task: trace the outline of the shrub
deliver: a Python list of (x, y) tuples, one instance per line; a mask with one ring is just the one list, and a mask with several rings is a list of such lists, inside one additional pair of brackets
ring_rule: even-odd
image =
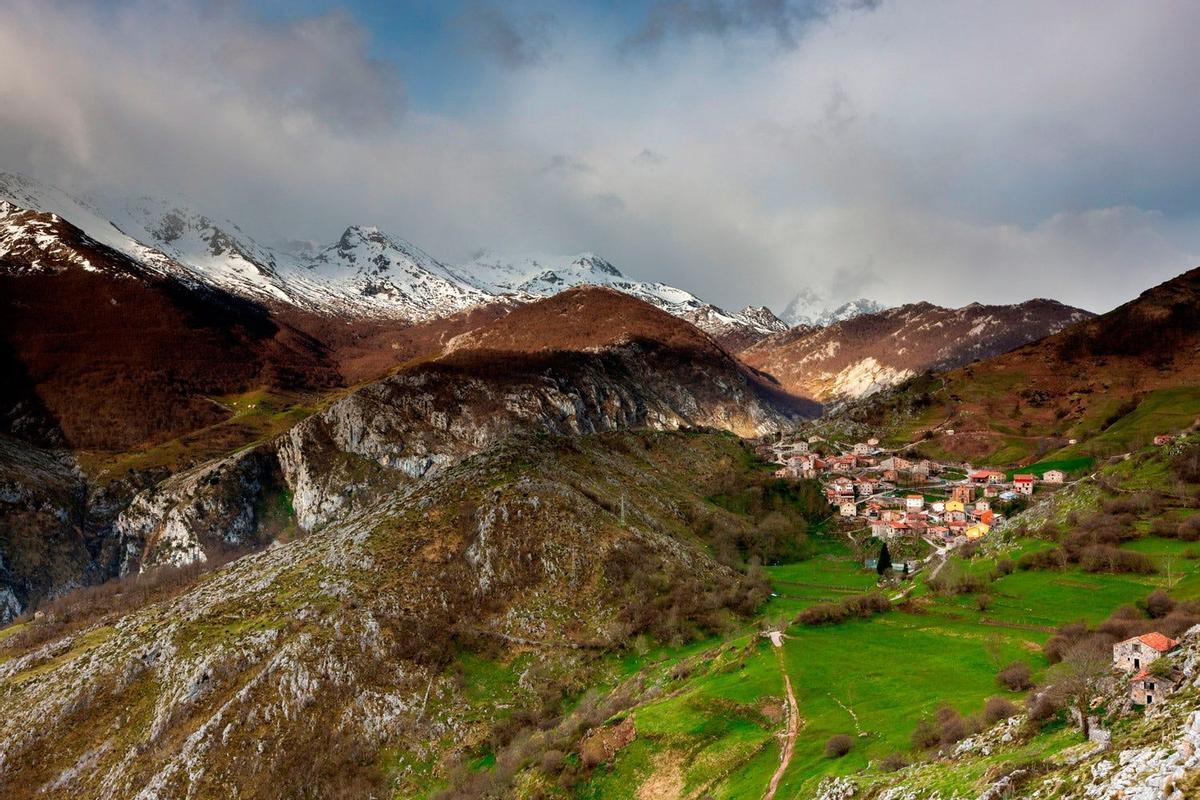
[(1039, 726), (1058, 714), (1062, 707), (1061, 702), (1049, 691), (1040, 691), (1030, 696), (1026, 704), (1026, 712), (1028, 720), (1031, 724)]
[(1191, 445), (1185, 448), (1172, 459), (1171, 466), (1172, 471), (1178, 479), (1187, 483), (1200, 483), (1200, 445)]
[(1193, 515), (1179, 523), (1176, 533), (1176, 537), (1181, 540), (1189, 542), (1193, 542), (1200, 541), (1200, 515)]
[(1064, 551), (1060, 548), (1050, 548), (1052, 549), (1027, 553), (1021, 556), (1018, 562), (1019, 570), (1059, 570), (1065, 568), (1068, 562)]
[(829, 738), (825, 745), (825, 756), (829, 758), (839, 758), (847, 754), (852, 748), (853, 744), (853, 740), (851, 736), (844, 734), (837, 734)]
[(548, 775), (556, 775), (562, 771), (566, 763), (564, 754), (561, 750), (551, 749), (544, 752), (541, 759), (541, 769)]
[(1032, 671), (1029, 665), (1024, 661), (1016, 660), (998, 672), (996, 678), (997, 683), (1007, 688), (1011, 691), (1024, 691), (1032, 686)]
[(879, 767), (886, 772), (893, 772), (908, 766), (909, 760), (903, 753), (896, 751), (884, 757), (879, 763)]
[(980, 612), (986, 612), (989, 608), (992, 602), (992, 598), (990, 594), (982, 593), (976, 596), (976, 603)]
[(1017, 713), (1017, 708), (1013, 703), (1002, 697), (994, 696), (986, 700), (984, 711), (984, 718), (988, 724), (993, 724), (1009, 718), (1013, 716)]
[(803, 610), (796, 616), (796, 622), (810, 626), (839, 623), (852, 618), (865, 618), (891, 609), (891, 602), (879, 592), (848, 597), (839, 602), (820, 603)]
[(943, 706), (936, 714), (939, 740), (944, 747), (955, 744), (970, 735), (970, 727), (967, 720), (956, 710), (948, 706)]
[(1120, 549), (1110, 545), (1093, 545), (1084, 549), (1080, 556), (1079, 563), (1084, 571), (1096, 573), (1102, 572), (1117, 574), (1125, 573), (1134, 574), (1153, 574), (1158, 571), (1152, 560), (1145, 554)]
[(1175, 609), (1175, 604), (1165, 591), (1160, 589), (1153, 592), (1145, 600), (1146, 610), (1150, 617), (1156, 619), (1164, 617)]
[(914, 749), (922, 750), (932, 748), (938, 744), (940, 740), (940, 735), (938, 726), (931, 720), (927, 718), (922, 718), (917, 724), (911, 737), (911, 742)]

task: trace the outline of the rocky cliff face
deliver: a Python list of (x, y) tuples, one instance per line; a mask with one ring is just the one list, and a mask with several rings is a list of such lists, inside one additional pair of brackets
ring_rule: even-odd
[[(576, 435), (643, 427), (664, 430), (700, 426), (726, 430), (748, 437), (773, 432), (810, 407), (771, 386), (769, 380), (744, 369), (706, 335), (660, 311), (609, 290), (589, 289), (570, 292), (526, 308), (451, 340), (448, 353), (351, 392), (277, 438), (164, 479), (138, 494), (117, 519), (114, 530), (121, 575), (155, 566), (192, 564), (227, 550), (253, 549), (269, 543), (275, 534), (263, 528), (264, 509), (282, 499), (297, 528), (308, 532), (340, 520), (393, 494), (410, 492), (417, 482), (512, 435), (527, 432)], [(562, 320), (560, 330), (545, 319)]]
[(113, 526), (116, 516), (140, 488), (138, 481), (153, 481), (149, 474), (99, 487), (90, 486), (69, 452), (39, 448), (0, 434), (0, 624), (6, 624), (33, 603), (115, 575), (119, 558)]
[(180, 566), (206, 560), (211, 552), (223, 550), (243, 550), (263, 545), (269, 541), (268, 532), (263, 529), (261, 508), (266, 490), (278, 470), (271, 447), (254, 447), (168, 478), (137, 495), (118, 517), (114, 525), (120, 556), (120, 575), (147, 568), (168, 565)]

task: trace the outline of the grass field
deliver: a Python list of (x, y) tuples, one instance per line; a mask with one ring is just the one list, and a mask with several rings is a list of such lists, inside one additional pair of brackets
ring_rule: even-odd
[(1073, 435), (1081, 440), (1079, 444), (1059, 451), (1057, 457), (1070, 458), (1091, 454), (1108, 454), (1136, 449), (1148, 445), (1156, 434), (1176, 432), (1190, 425), (1200, 414), (1200, 386), (1183, 386), (1157, 390), (1145, 395), (1133, 411), (1121, 417), (1102, 430), (1096, 430), (1104, 419), (1115, 411), (1116, 402), (1098, 409), (1087, 417)]
[[(1097, 625), (1122, 605), (1137, 605), (1156, 589), (1165, 588), (1178, 600), (1200, 598), (1200, 544), (1149, 536), (1153, 520), (1143, 517), (1131, 523), (1144, 537), (1120, 546), (1150, 556), (1159, 571), (1149, 575), (1090, 573), (1080, 569), (995, 571), (999, 562), (1055, 545), (1031, 535), (997, 533), (973, 558), (952, 556), (942, 574), (972, 574), (988, 578), (986, 603), (973, 594), (950, 596), (933, 593), (919, 573), (908, 603), (873, 617), (811, 627), (793, 622), (801, 610), (816, 604), (876, 590), (876, 574), (862, 567), (863, 552), (873, 555), (877, 542), (854, 545), (843, 531), (825, 530), (810, 537), (812, 555), (801, 562), (764, 568), (775, 592), (756, 617), (726, 635), (680, 647), (655, 646), (622, 655), (609, 681), (637, 675), (658, 689), (628, 712), (636, 724), (636, 738), (609, 762), (595, 767), (564, 797), (605, 798), (688, 797), (759, 798), (780, 764), (786, 674), (794, 689), (802, 723), (777, 798), (812, 797), (826, 776), (874, 774), (881, 759), (898, 752), (911, 754), (910, 738), (918, 721), (948, 704), (964, 715), (979, 714), (988, 696), (1001, 695), (1019, 704), (1023, 697), (996, 685), (996, 672), (1016, 659), (1026, 661), (1040, 680), (1049, 666), (1041, 648), (1057, 627), (1077, 620)], [(918, 770), (923, 787), (946, 796), (974, 796), (983, 773), (1000, 763), (986, 756), (960, 763), (929, 761)], [(1033, 518), (1067, 524), (1065, 515), (1100, 510), (1106, 494), (1097, 482), (1084, 481), (1047, 496)], [(1146, 481), (1161, 486), (1169, 473), (1161, 448), (1146, 448), (1133, 458), (1098, 467), (1107, 478), (1123, 483)], [(1058, 722), (1019, 747), (1020, 758), (1044, 758), (1082, 741), (1076, 728)], [(508, 686), (519, 680), (523, 663), (494, 666), (479, 661), (465, 666), (468, 679)], [(1053, 456), (1027, 469), (1038, 472), (1054, 468), (1077, 474), (1095, 468), (1089, 455)], [(852, 749), (839, 759), (825, 756), (826, 741), (839, 733), (852, 736)], [(1166, 500), (1155, 516), (1175, 523), (1198, 511)], [(759, 628), (784, 629), (783, 647), (775, 649)]]
[[(973, 596), (945, 597), (917, 591), (919, 613), (896, 610), (873, 618), (820, 627), (789, 626), (782, 660), (795, 688), (803, 720), (793, 758), (781, 785), (778, 797), (810, 797), (823, 776), (855, 773), (895, 751), (907, 751), (915, 721), (948, 703), (964, 714), (977, 713), (988, 696), (1020, 697), (996, 686), (995, 672), (1017, 658), (1027, 661), (1039, 676), (1047, 665), (1040, 648), (1056, 626), (1078, 620), (1097, 624), (1122, 604), (1135, 604), (1156, 588), (1168, 587), (1179, 599), (1200, 596), (1200, 563), (1183, 555), (1196, 546), (1161, 538), (1146, 538), (1124, 545), (1155, 558), (1161, 573), (1150, 576), (1093, 574), (1074, 569), (1059, 571), (1017, 571), (994, 580), (989, 589), (991, 604), (981, 612)], [(746, 635), (728, 643), (729, 654), (715, 660), (709, 671), (692, 677), (684, 689), (634, 712), (639, 738), (612, 763), (596, 773), (583, 797), (634, 797), (645, 781), (680, 781), (684, 792), (721, 798), (758, 797), (778, 764), (780, 721), (766, 718), (762, 710), (782, 704), (783, 686), (777, 657), (768, 641)], [(764, 611), (768, 619), (792, 618), (803, 606), (873, 589), (876, 575), (861, 568), (849, 549), (832, 543), (817, 558), (768, 570), (777, 594)], [(1000, 557), (1012, 558), (1048, 543), (1026, 538), (990, 556), (955, 562), (954, 569), (987, 575)], [(851, 734), (855, 743), (847, 756), (832, 760), (824, 755), (825, 742), (835, 734)], [(1076, 740), (1068, 730), (1028, 744), (1031, 754), (1065, 747)], [(965, 775), (946, 773), (947, 789), (960, 788)]]

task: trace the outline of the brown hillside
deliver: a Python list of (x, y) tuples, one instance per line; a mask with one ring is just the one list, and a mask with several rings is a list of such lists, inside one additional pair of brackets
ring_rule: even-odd
[(629, 295), (607, 288), (588, 286), (568, 290), (540, 301), (516, 308), (511, 313), (491, 324), (460, 336), (450, 342), (449, 350), (467, 349), (517, 353), (595, 350), (641, 340), (650, 341), (678, 350), (704, 352), (716, 358), (728, 357), (715, 341), (694, 326)]
[(877, 422), (898, 418), (895, 411), (916, 412), (915, 421), (903, 427), (904, 435), (930, 437), (928, 447), (952, 455), (1003, 462), (1029, 461), (1078, 439), (1077, 452), (1099, 455), (1125, 451), (1157, 433), (1187, 425), (1200, 408), (1200, 269), (1194, 269), (1147, 291), (1112, 311), (995, 358), (923, 379), (898, 396), (854, 412)]
[(9, 433), (30, 427), (29, 413), (51, 417), (43, 427), (58, 428), (65, 443), (76, 448), (127, 448), (170, 438), (226, 417), (226, 412), (207, 397), (263, 386), (293, 389), (331, 386), (340, 380), (319, 341), (271, 317), (268, 309), (254, 303), (150, 273), (122, 255), (90, 239), (68, 223), (50, 215), (39, 215), (45, 236), (0, 258), (0, 348), (18, 386), (10, 386), (4, 397), (31, 410), (7, 425)]
[(948, 369), (993, 356), (1048, 335), (1091, 315), (1054, 301), (1038, 299), (1010, 306), (989, 306), (976, 303), (955, 310), (926, 303), (911, 304), (846, 320), (824, 328), (798, 327), (764, 339), (739, 353), (741, 360), (775, 376), (788, 391), (824, 401), (866, 396), (926, 370)]

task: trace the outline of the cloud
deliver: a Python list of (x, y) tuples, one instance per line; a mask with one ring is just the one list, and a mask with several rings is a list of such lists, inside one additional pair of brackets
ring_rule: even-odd
[[(680, 285), (723, 306), (777, 305), (803, 287), (897, 303), (922, 299), (949, 305), (1051, 296), (1100, 311), (1200, 262), (1200, 107), (1183, 102), (1200, 67), (1200, 5), (1144, 6), (1115, 1), (885, 4), (868, 14), (846, 2), (813, 4), (687, 3), (665, 12), (656, 53), (622, 57), (619, 46), (647, 22), (556, 9), (553, 63), (542, 68), (496, 69), (491, 52), (461, 53), (453, 36), (441, 44), (446, 62), (477, 58), (476, 71), (425, 69), (456, 102), (438, 107), (420, 99), (415, 80), (385, 58), (390, 48), (343, 11), (261, 20), (234, 0), (214, 4), (0, 0), (0, 169), (28, 172), (58, 185), (173, 196), (182, 191), (211, 216), (228, 216), (262, 239), (333, 240), (348, 223), (377, 224), (450, 261), (473, 251), (601, 252), (630, 275)], [(788, 17), (794, 46), (781, 47), (777, 20), (795, 8), (802, 14)], [(425, 64), (425, 51), (404, 63)]]
[(282, 23), (247, 25), (240, 19), (236, 25), (219, 28), (210, 43), (215, 56), (208, 68), (234, 83), (237, 90), (264, 100), (278, 114), (304, 113), (336, 129), (371, 129), (394, 122), (404, 110), (404, 89), (395, 68), (382, 61), (365, 56), (368, 35), (344, 12), (335, 10), (325, 14)]
[(572, 156), (562, 153), (553, 155), (543, 169), (544, 173), (562, 176), (575, 175), (594, 172), (595, 170), (592, 166)]
[(655, 49), (671, 38), (684, 39), (699, 35), (726, 37), (736, 33), (769, 31), (780, 45), (789, 48), (796, 47), (804, 27), (812, 22), (822, 20), (841, 10), (873, 10), (879, 7), (881, 0), (757, 0), (660, 0), (651, 6), (641, 26), (623, 41), (625, 51)]
[(514, 17), (496, 5), (484, 2), (475, 2), (468, 5), (459, 15), (456, 23), (466, 34), (471, 46), (493, 58), (506, 68), (515, 69), (541, 64), (545, 60), (550, 44), (550, 32), (554, 23), (554, 16), (544, 12), (520, 18)]
[(657, 165), (666, 162), (666, 156), (648, 148), (643, 148), (634, 158), (634, 162), (639, 164), (648, 165)]

